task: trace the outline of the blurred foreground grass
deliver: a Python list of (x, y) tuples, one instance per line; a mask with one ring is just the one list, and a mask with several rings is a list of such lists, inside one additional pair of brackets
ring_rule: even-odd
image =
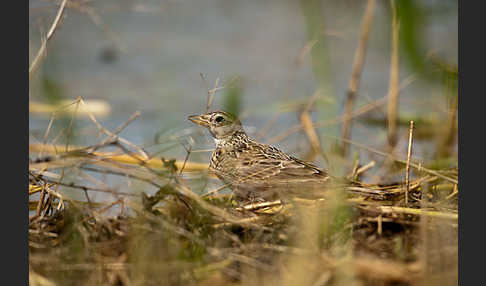
[[(205, 165), (154, 157), (129, 142), (123, 142), (117, 133), (129, 124), (123, 124), (116, 132), (100, 129), (106, 136), (93, 146), (64, 148), (59, 146), (31, 144), (31, 162), (29, 167), (30, 189), (29, 260), (31, 285), (328, 285), (454, 285), (457, 278), (457, 182), (457, 170), (435, 170), (440, 177), (417, 169), (410, 185), (408, 205), (404, 200), (406, 186), (402, 183), (388, 185), (366, 184), (360, 189), (340, 188), (324, 192), (320, 198), (312, 200), (295, 198), (290, 203), (261, 206), (237, 207), (229, 194), (200, 193), (191, 187), (194, 181), (208, 181)], [(122, 192), (113, 187), (100, 182), (93, 184), (92, 174), (111, 175), (145, 183), (140, 192)], [(112, 198), (100, 201), (92, 200), (92, 193), (103, 192)], [(74, 192), (84, 193), (85, 200), (68, 196)], [(115, 148), (117, 151), (105, 152), (104, 148)]]

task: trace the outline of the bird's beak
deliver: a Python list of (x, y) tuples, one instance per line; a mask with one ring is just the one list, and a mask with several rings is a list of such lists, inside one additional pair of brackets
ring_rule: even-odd
[(206, 127), (210, 125), (209, 118), (210, 117), (204, 114), (202, 115), (193, 115), (188, 117), (189, 120), (199, 125), (204, 126)]

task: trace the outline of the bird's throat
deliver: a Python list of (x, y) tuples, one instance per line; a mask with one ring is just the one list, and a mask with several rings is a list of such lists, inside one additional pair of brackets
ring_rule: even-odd
[(225, 140), (226, 139), (220, 139), (214, 138), (214, 143), (215, 141), (216, 146), (221, 146)]
[(236, 132), (233, 134), (220, 138), (213, 137), (215, 143), (217, 147), (222, 147), (228, 145), (228, 144), (231, 145), (234, 140), (238, 141), (238, 138), (241, 137), (241, 133), (242, 134), (246, 136), (247, 135), (242, 132)]

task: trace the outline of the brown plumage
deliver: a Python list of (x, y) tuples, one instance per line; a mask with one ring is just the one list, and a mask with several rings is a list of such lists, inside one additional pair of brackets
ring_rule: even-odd
[(239, 202), (266, 201), (272, 199), (283, 199), (289, 195), (298, 195), (305, 196), (324, 188), (330, 178), (328, 174), (316, 166), (289, 155), (270, 145), (259, 143), (249, 138), (243, 129), (240, 121), (234, 116), (224, 111), (216, 111), (200, 115), (190, 116), (189, 120), (197, 124), (207, 127), (215, 139), (216, 147), (211, 156), (210, 169), (220, 179), (231, 188)]

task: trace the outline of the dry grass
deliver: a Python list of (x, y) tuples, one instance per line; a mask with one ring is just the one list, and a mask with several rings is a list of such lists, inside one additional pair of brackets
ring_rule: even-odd
[(392, 50), (390, 68), (389, 91), (388, 95), (387, 110), (388, 143), (390, 148), (394, 148), (397, 142), (397, 118), (398, 106), (399, 84), (399, 24), (398, 13), (396, 5), (395, 0), (391, 0), (392, 14)]
[[(132, 119), (113, 132), (106, 130), (94, 118), (93, 123), (106, 136), (97, 144), (85, 147), (42, 145), (31, 144), (31, 155), (39, 152), (51, 154), (35, 160), (30, 166), (30, 186), (29, 191), (31, 210), (29, 233), (31, 283), (42, 285), (70, 284), (75, 285), (128, 285), (231, 284), (272, 285), (276, 284), (321, 285), (421, 285), (441, 276), (457, 279), (457, 223), (457, 185), (439, 176), (420, 172), (409, 183), (348, 185), (326, 191), (319, 199), (309, 200), (296, 198), (292, 203), (270, 202), (258, 205), (235, 207), (230, 195), (203, 195), (195, 192), (188, 183), (186, 176), (197, 171), (204, 171), (205, 167), (187, 161), (181, 162), (160, 158), (142, 157), (137, 146), (121, 142), (117, 133), (130, 124)], [(143, 182), (157, 190), (151, 194), (119, 191), (114, 187), (98, 183), (95, 187), (89, 179), (91, 173), (109, 174)], [(448, 252), (439, 254), (432, 245), (426, 255), (420, 251), (431, 243), (423, 237), (436, 237), (434, 233), (439, 226), (450, 234), (441, 244)], [(93, 201), (91, 192), (103, 192), (113, 197), (110, 201)], [(84, 192), (85, 200), (74, 199), (66, 195), (68, 189)], [(435, 172), (453, 180), (457, 178), (457, 171)], [(67, 178), (71, 174), (77, 174), (78, 182), (70, 182)], [(101, 149), (117, 147), (118, 152), (105, 152)], [(51, 155), (57, 150), (65, 151)], [(356, 168), (352, 176), (359, 172)]]
[[(368, 0), (367, 6), (361, 23), (361, 29), (359, 42), (355, 54), (353, 64), (353, 68), (348, 90), (344, 106), (344, 116), (342, 128), (342, 139), (351, 139), (351, 128), (352, 124), (351, 115), (357, 93), (359, 83), (364, 64), (366, 49), (374, 13), (375, 0)], [(348, 144), (343, 141), (342, 150), (344, 155), (348, 153)]]

